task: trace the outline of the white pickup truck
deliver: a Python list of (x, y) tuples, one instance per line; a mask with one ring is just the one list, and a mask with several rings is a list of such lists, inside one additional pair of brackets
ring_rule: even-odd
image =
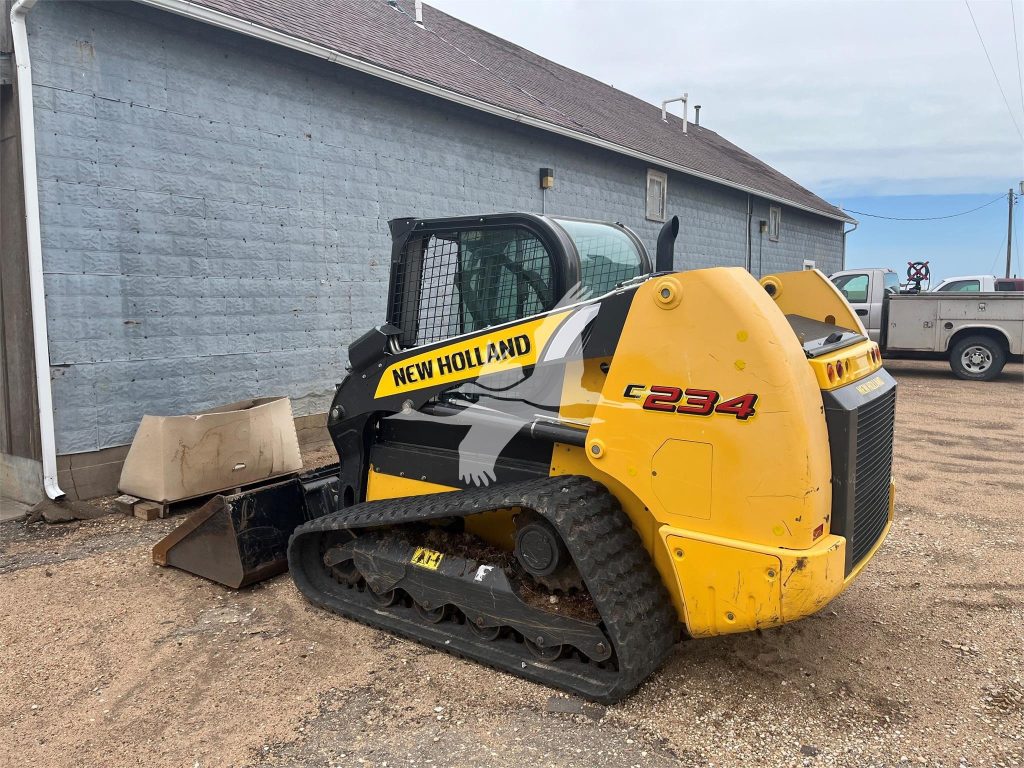
[(946, 278), (934, 287), (927, 289), (932, 292), (1007, 292), (1024, 291), (1024, 278), (1001, 278), (990, 275), (967, 275)]
[(988, 381), (999, 375), (1008, 357), (1020, 356), (1024, 351), (1024, 293), (994, 292), (976, 292), (900, 293), (899, 276), (891, 269), (872, 268), (841, 271), (832, 275), (831, 280), (844, 295), (864, 324), (871, 339), (879, 343), (883, 353), (890, 357), (940, 357), (948, 359), (954, 373), (958, 378)]

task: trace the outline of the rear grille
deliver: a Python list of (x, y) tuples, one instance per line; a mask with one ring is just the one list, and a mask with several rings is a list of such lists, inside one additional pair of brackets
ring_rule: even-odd
[(832, 471), (832, 512), (829, 532), (847, 539), (845, 570), (847, 575), (863, 560), (882, 535), (888, 520), (896, 394), (896, 382), (883, 368), (871, 377), (831, 391), (822, 391), (829, 436)]
[(848, 545), (851, 550), (850, 563), (855, 565), (865, 557), (881, 535), (887, 523), (889, 508), (889, 492), (891, 479), (896, 392), (894, 387), (880, 397), (861, 406), (856, 412), (856, 450), (855, 454), (852, 534)]

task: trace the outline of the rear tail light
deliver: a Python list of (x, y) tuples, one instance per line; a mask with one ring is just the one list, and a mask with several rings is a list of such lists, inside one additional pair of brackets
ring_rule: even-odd
[(844, 375), (844, 367), (843, 362), (844, 361), (840, 360), (836, 362), (836, 374), (839, 379), (842, 379)]
[(827, 375), (830, 383), (834, 383), (836, 379), (836, 372), (835, 368), (832, 363), (827, 363)]

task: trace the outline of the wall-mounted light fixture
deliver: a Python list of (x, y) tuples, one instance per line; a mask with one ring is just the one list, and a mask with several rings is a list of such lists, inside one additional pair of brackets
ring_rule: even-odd
[(539, 173), (540, 179), (540, 187), (545, 190), (553, 188), (554, 184), (554, 169), (549, 167), (547, 168), (541, 168)]

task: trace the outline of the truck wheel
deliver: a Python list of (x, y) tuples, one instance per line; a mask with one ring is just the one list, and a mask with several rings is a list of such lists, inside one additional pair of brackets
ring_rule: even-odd
[(1005, 365), (1006, 353), (1001, 343), (990, 336), (979, 335), (964, 338), (955, 344), (951, 351), (949, 362), (952, 370), (958, 378), (970, 380), (989, 381), (999, 375)]

